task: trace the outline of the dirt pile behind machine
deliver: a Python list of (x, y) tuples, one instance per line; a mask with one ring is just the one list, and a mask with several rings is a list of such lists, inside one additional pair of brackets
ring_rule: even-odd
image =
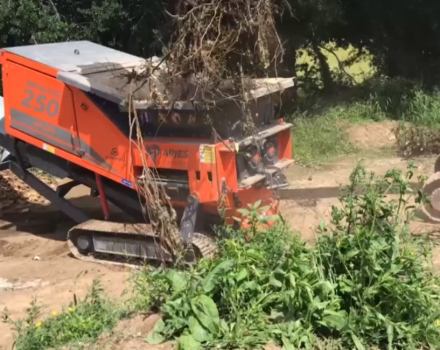
[[(226, 217), (239, 216), (237, 210), (259, 200), (270, 207), (270, 212), (277, 211), (277, 201), (273, 199), (274, 190), (288, 185), (283, 170), (294, 162), (291, 158), (291, 125), (278, 118), (276, 102), (279, 92), (294, 85), (293, 80), (281, 78), (256, 80), (249, 97), (252, 101), (251, 112), (256, 131), (252, 136), (246, 136), (242, 119), (242, 108), (236, 103), (221, 96), (207, 123), (206, 112), (194, 103), (197, 93), (189, 87), (180, 89), (167, 101), (153, 100), (151, 85), (127, 85), (127, 74), (145, 66), (145, 60), (89, 42), (83, 41), (8, 48), (1, 51), (1, 57), (5, 112), (0, 131), (0, 144), (8, 153), (0, 164), (0, 170), (9, 169), (55, 205), (78, 224), (69, 231), (69, 243), (73, 254), (80, 259), (98, 260), (119, 257), (168, 260), (172, 257), (145, 218), (139, 195), (139, 185), (146, 181), (142, 176), (143, 170), (142, 153), (147, 156), (148, 167), (155, 169), (155, 183), (164, 189), (178, 215), (181, 237), (186, 244), (192, 245), (197, 257), (213, 254), (215, 246), (209, 232), (213, 225), (222, 221), (217, 211), (221, 201), (228, 209)], [(91, 188), (91, 195), (100, 197), (105, 220), (93, 220), (63, 197), (72, 189), (81, 183)], [(141, 123), (142, 149), (133, 146), (134, 142), (126, 99), (133, 92), (133, 106)], [(53, 191), (27, 170), (36, 167), (55, 176), (72, 180)], [(106, 201), (111, 202), (132, 217), (131, 223), (112, 222)], [(160, 89), (160, 79), (154, 85)]]

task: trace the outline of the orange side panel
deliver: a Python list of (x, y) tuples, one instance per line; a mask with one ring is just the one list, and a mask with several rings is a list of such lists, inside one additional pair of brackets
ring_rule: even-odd
[(278, 135), (278, 143), (279, 155), (279, 159), (292, 159), (292, 154), (291, 133), (291, 129), (290, 129), (282, 131)]
[[(76, 117), (81, 148), (84, 152), (84, 162), (90, 166), (97, 165), (101, 167), (105, 172), (105, 176), (112, 174), (124, 179), (130, 178), (129, 163), (130, 159), (129, 154), (129, 143), (128, 139), (118, 128), (81, 90), (71, 87), (74, 101), (74, 108), (76, 112)], [(129, 182), (133, 182), (132, 178)]]
[(71, 91), (61, 82), (49, 76), (9, 61), (4, 69), (8, 76), (5, 88), (8, 92), (6, 96), (7, 103), (6, 124), (6, 131), (13, 136), (15, 131), (20, 131), (47, 144), (76, 155), (79, 145), (75, 116)]
[[(202, 144), (193, 141), (177, 139), (159, 138), (153, 141), (146, 141), (144, 144), (148, 166), (164, 169), (184, 170), (188, 172), (190, 193), (197, 195), (201, 202), (217, 201), (219, 198), (220, 181), (218, 175), (216, 163), (216, 145)], [(134, 160), (134, 166), (141, 167), (142, 163), (139, 152), (133, 152)], [(138, 148), (133, 144), (133, 148)]]
[[(81, 91), (69, 87), (55, 78), (56, 71), (42, 65), (17, 56), (2, 52), (1, 58), (5, 108), (5, 127), (8, 134), (36, 146), (83, 167), (120, 183), (126, 174), (126, 164), (118, 165), (117, 155), (105, 146), (112, 142), (118, 142), (124, 145), (128, 145), (128, 140), (102, 113), (96, 108), (91, 110), (95, 115), (83, 112), (78, 116), (84, 131), (79, 134), (76, 114), (78, 106), (85, 101), (87, 105), (93, 106)], [(94, 120), (92, 129), (87, 121)], [(41, 69), (41, 72), (30, 68), (30, 67)], [(93, 137), (93, 146), (89, 143)], [(29, 67), (17, 63), (19, 61)], [(98, 142), (103, 143), (98, 147)], [(82, 141), (79, 136), (84, 137)]]

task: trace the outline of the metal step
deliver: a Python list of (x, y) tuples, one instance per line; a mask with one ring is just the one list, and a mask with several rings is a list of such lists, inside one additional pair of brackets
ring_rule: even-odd
[(267, 167), (269, 171), (275, 171), (273, 172), (281, 171), (287, 168), (294, 163), (294, 160), (292, 159), (283, 159), (272, 165), (268, 165)]

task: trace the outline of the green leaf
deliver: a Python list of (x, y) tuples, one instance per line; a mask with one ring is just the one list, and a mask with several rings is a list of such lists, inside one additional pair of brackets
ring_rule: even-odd
[(282, 350), (295, 350), (294, 346), (293, 345), (290, 341), (291, 340), (287, 339), (283, 334), (282, 339), (282, 341), (283, 345)]
[(272, 275), (271, 275), (269, 283), (273, 286), (279, 288), (281, 288), (283, 286), (282, 282), (281, 282), (278, 280)]
[(197, 350), (201, 348), (201, 344), (191, 335), (182, 335), (179, 339), (179, 349), (184, 350)]
[(279, 215), (274, 215), (270, 216), (264, 217), (264, 220), (269, 222), (270, 221), (277, 221), (281, 218), (280, 217)]
[(152, 331), (149, 332), (146, 339), (147, 343), (151, 345), (155, 345), (163, 343), (165, 339), (161, 334), (161, 333), (164, 329), (165, 325), (162, 319), (160, 319), (160, 320), (156, 322), (155, 326)]
[(324, 316), (320, 323), (329, 327), (331, 327), (339, 331), (343, 329), (347, 324), (348, 321), (346, 313), (344, 311), (336, 312), (331, 310), (328, 310), (324, 311)]
[(225, 260), (214, 268), (206, 277), (202, 284), (203, 288), (203, 291), (206, 293), (213, 291), (217, 284), (219, 280), (222, 276), (226, 275), (227, 272), (230, 271), (234, 264), (234, 260)]
[(258, 208), (262, 203), (262, 200), (257, 200), (259, 201), (255, 202), (254, 206), (253, 204), (254, 208)]
[(191, 307), (199, 322), (213, 334), (218, 334), (220, 321), (218, 310), (216, 305), (212, 299), (205, 295), (201, 295), (196, 297), (191, 300)]
[(242, 219), (236, 217), (232, 217), (235, 221), (240, 222), (242, 222)]
[(296, 288), (296, 281), (295, 277), (291, 272), (289, 275), (289, 281), (292, 287), (292, 288)]
[(365, 347), (364, 346), (358, 337), (353, 333), (351, 333), (351, 336), (354, 343), (357, 349), (358, 350), (365, 350)]
[(238, 274), (236, 278), (237, 281), (239, 282), (245, 279), (248, 275), (248, 270), (245, 268), (243, 268)]
[(246, 209), (238, 209), (237, 212), (238, 212), (244, 216), (246, 216), (250, 215), (250, 211)]
[(250, 249), (246, 251), (245, 254), (246, 257), (249, 257), (257, 261), (264, 262), (265, 262), (265, 260), (264, 256), (260, 253), (253, 249)]
[(259, 211), (264, 212), (268, 211), (271, 207), (269, 206), (264, 206), (260, 208), (259, 207)]
[(388, 344), (388, 350), (393, 350), (393, 343), (394, 337), (393, 326), (392, 324), (388, 324), (387, 328)]
[(189, 322), (189, 328), (192, 335), (198, 342), (203, 342), (211, 340), (212, 338), (211, 334), (203, 327), (195, 317), (191, 316), (190, 315)]
[(167, 275), (168, 280), (172, 283), (173, 291), (178, 292), (186, 289), (188, 285), (188, 281), (185, 275), (181, 272), (175, 270), (171, 270)]

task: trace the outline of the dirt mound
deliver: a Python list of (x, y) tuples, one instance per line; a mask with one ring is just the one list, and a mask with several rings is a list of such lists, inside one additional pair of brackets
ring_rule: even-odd
[(379, 148), (392, 147), (396, 145), (396, 135), (395, 133), (399, 123), (392, 121), (385, 121), (381, 122), (367, 124), (355, 125), (349, 128), (347, 131), (349, 138), (354, 145), (360, 148)]
[(132, 318), (124, 320), (117, 326), (114, 332), (120, 334), (125, 337), (146, 337), (150, 331), (154, 329), (154, 327), (157, 322), (162, 317), (158, 314), (153, 314), (148, 316), (144, 315), (138, 315)]

